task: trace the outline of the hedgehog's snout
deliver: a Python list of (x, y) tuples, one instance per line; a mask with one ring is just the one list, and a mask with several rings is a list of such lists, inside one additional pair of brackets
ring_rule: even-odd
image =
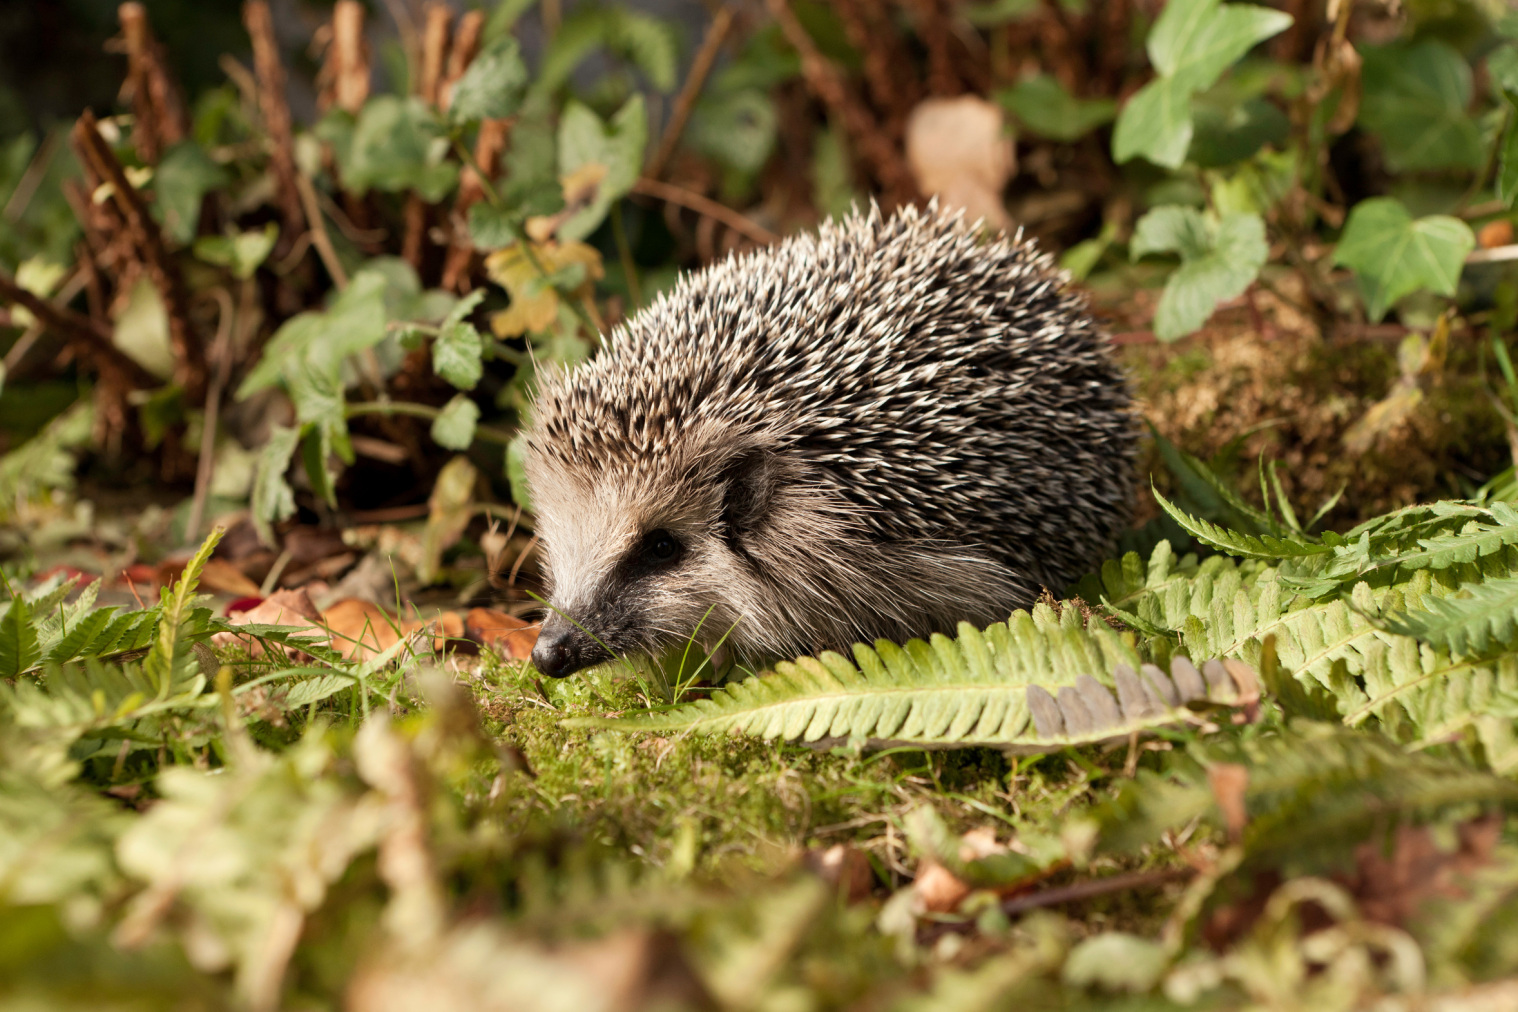
[(562, 678), (606, 660), (610, 657), (606, 650), (589, 635), (559, 613), (552, 613), (545, 620), (531, 655), (532, 664), (543, 674), (556, 679)]

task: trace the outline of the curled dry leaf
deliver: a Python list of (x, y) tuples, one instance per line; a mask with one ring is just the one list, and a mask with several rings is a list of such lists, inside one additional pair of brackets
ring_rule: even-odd
[(978, 96), (928, 99), (915, 107), (906, 125), (906, 148), (910, 170), (920, 190), (938, 197), (945, 206), (964, 209), (971, 220), (982, 219), (993, 228), (1002, 229), (1010, 223), (1002, 201), (1002, 192), (1016, 169), (1015, 151), (999, 107)]
[(1207, 768), (1208, 781), (1215, 800), (1223, 814), (1230, 838), (1235, 841), (1239, 840), (1247, 823), (1247, 814), (1245, 798), (1249, 780), (1248, 767), (1232, 763), (1218, 763)]
[(954, 910), (971, 891), (971, 887), (939, 863), (930, 859), (925, 859), (920, 866), (913, 888), (924, 910), (935, 912), (948, 912)]

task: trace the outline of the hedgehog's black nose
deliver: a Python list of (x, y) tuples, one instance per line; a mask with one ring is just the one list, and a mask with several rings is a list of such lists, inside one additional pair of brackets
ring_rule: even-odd
[(558, 616), (551, 616), (545, 622), (532, 652), (531, 660), (540, 673), (553, 678), (562, 678), (607, 659), (608, 655), (594, 640)]

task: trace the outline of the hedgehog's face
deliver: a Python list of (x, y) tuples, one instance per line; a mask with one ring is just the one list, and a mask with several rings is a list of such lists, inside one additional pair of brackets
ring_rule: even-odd
[(770, 454), (752, 449), (705, 454), (683, 461), (664, 461), (635, 470), (588, 473), (541, 454), (529, 456), (528, 472), (552, 587), (551, 606), (533, 653), (534, 664), (546, 675), (561, 677), (621, 654), (654, 652), (692, 638), (709, 649), (741, 620), (756, 577), (748, 552), (772, 512), (780, 486)]

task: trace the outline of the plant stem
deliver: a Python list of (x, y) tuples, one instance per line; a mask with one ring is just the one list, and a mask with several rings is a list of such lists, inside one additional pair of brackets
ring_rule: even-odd
[(643, 299), (636, 266), (628, 238), (623, 217), (623, 206), (620, 200), (611, 211), (613, 233), (634, 309), (642, 309)]
[[(440, 409), (431, 406), (405, 402), (387, 402), (371, 401), (347, 405), (344, 417), (351, 418), (366, 414), (402, 415), (435, 420), (442, 414)], [(491, 426), (475, 425), (475, 437), (502, 445), (509, 445), (514, 438), (514, 434)]]

